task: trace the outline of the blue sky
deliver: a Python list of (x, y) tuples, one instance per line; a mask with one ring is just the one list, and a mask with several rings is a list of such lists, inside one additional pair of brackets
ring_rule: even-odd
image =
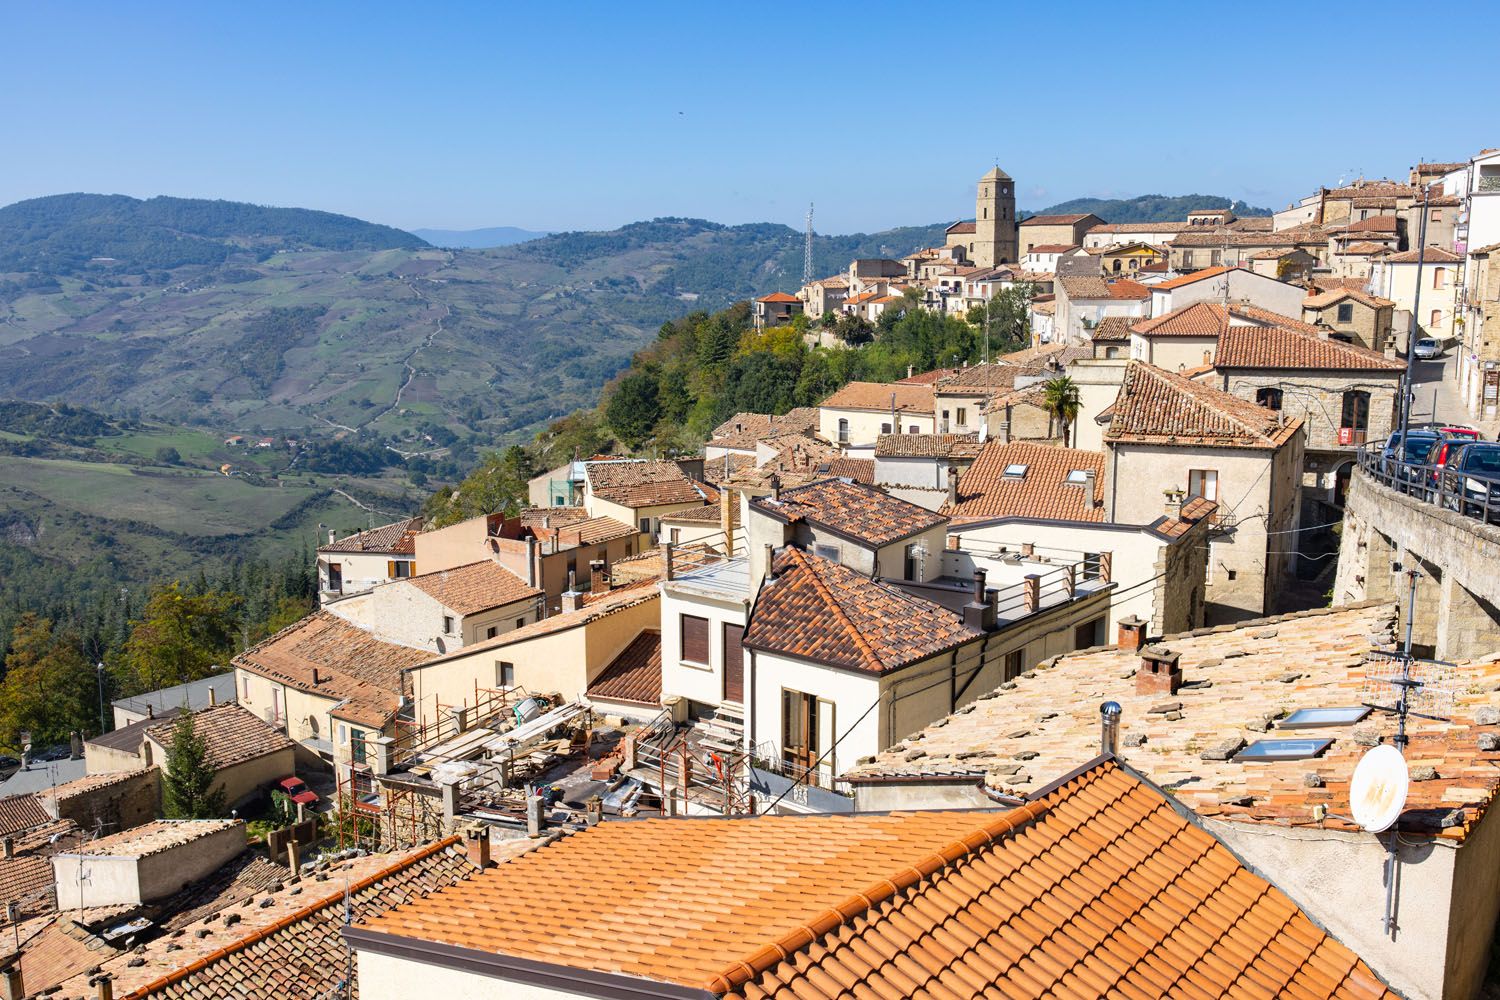
[[(333, 210), (402, 227), (604, 228), (661, 214), (800, 225), (810, 200), (821, 232), (863, 231), (970, 216), (975, 179), (997, 161), (1017, 180), (1022, 209), (1079, 196), (1217, 193), (1277, 208), (1314, 187), (1355, 173), (1401, 175), (1415, 159), (1459, 159), (1500, 141), (1500, 116), (1425, 83), (1449, 77), (1452, 39), (1413, 46), (1408, 35), (1426, 16), (1394, 3), (1149, 6), (1114, 15), (1104, 6), (780, 4), (200, 3), (20, 3), (0, 5), (0, 203), (65, 191), (214, 197)], [(1500, 29), (1500, 4), (1453, 15), (1470, 39), (1493, 38)]]

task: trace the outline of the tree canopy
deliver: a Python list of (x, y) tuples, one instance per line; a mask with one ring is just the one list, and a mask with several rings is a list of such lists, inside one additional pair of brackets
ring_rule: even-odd
[(225, 792), (223, 786), (215, 787), (216, 772), (210, 766), (205, 741), (196, 729), (194, 713), (183, 710), (174, 723), (163, 774), (163, 804), (166, 817), (170, 819), (204, 819), (220, 817), (225, 813)]

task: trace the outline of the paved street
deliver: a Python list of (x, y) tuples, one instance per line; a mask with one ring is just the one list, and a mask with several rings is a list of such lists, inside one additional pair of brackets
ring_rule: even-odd
[(1479, 427), (1488, 439), (1494, 440), (1500, 430), (1500, 421), (1492, 420), (1485, 421), (1470, 415), (1460, 400), (1454, 375), (1458, 350), (1450, 348), (1441, 359), (1430, 361), (1417, 361), (1414, 375), (1415, 399), (1412, 414), (1413, 422), (1417, 423), (1440, 419)]

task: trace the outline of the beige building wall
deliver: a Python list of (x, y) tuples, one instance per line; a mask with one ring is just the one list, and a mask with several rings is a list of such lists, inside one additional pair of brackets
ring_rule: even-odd
[(933, 413), (917, 413), (909, 411), (898, 411), (896, 418), (899, 431), (892, 431), (892, 416), (890, 410), (862, 410), (858, 409), (819, 407), (819, 436), (832, 443), (840, 444), (839, 425), (841, 420), (848, 420), (848, 442), (852, 445), (873, 446), (880, 433), (935, 433), (935, 419)]
[(1168, 371), (1179, 372), (1212, 363), (1217, 354), (1218, 340), (1217, 335), (1201, 336), (1149, 336), (1132, 332), (1131, 337), (1131, 358), (1147, 362)]
[[(1305, 322), (1325, 326), (1334, 333), (1350, 339), (1355, 344), (1379, 352), (1384, 351), (1391, 334), (1393, 307), (1374, 308), (1351, 298), (1341, 303), (1336, 303), (1321, 309), (1305, 309), (1302, 317)], [(1338, 317), (1341, 304), (1351, 306), (1351, 318), (1347, 321), (1340, 321)]]
[(675, 512), (694, 509), (704, 506), (703, 501), (657, 505), (634, 508), (624, 506), (590, 495), (586, 500), (586, 507), (592, 517), (605, 516), (613, 518), (624, 524), (638, 527), (654, 539), (660, 518)]
[(1369, 392), (1369, 419), (1366, 439), (1371, 442), (1382, 441), (1390, 434), (1395, 421), (1402, 371), (1337, 373), (1302, 371), (1237, 369), (1232, 372), (1218, 374), (1215, 379), (1216, 387), (1251, 402), (1258, 402), (1257, 395), (1262, 388), (1282, 389), (1282, 411), (1288, 420), (1300, 419), (1304, 421), (1305, 448), (1309, 452), (1347, 452), (1349, 460), (1354, 458), (1355, 446), (1339, 445), (1339, 434), (1346, 390)]
[[(282, 726), (291, 738), (300, 742), (319, 739), (334, 742), (333, 722), (330, 713), (342, 700), (331, 694), (325, 697), (307, 693), (285, 684), (250, 672), (242, 667), (236, 667), (236, 679), (240, 705), (271, 724)], [(280, 714), (275, 714), (279, 698)]]
[(376, 587), (367, 594), (328, 605), (327, 610), (365, 629), (382, 640), (432, 651), (441, 654), (488, 639), (488, 628), (494, 627), (498, 635), (539, 619), (538, 599), (532, 598), (465, 616), (457, 614), (408, 581), (395, 581)]
[(408, 566), (411, 557), (376, 553), (319, 553), (318, 558), (319, 588), (326, 591), (329, 580), (329, 568), (333, 565), (339, 565), (342, 577), (342, 594), (352, 594), (362, 592), (393, 578), (390, 572), (392, 561)]
[(1093, 359), (1074, 363), (1068, 366), (1067, 374), (1079, 388), (1080, 400), (1079, 415), (1071, 430), (1072, 447), (1096, 451), (1104, 451), (1103, 435), (1104, 427), (1097, 422), (1098, 415), (1116, 401), (1123, 381), (1128, 359)]
[[(662, 697), (680, 696), (703, 705), (716, 706), (724, 701), (724, 628), (726, 624), (745, 625), (747, 608), (739, 601), (726, 598), (711, 598), (700, 593), (675, 591), (671, 582), (664, 586), (660, 622), (663, 666)], [(682, 615), (690, 615), (709, 619), (709, 664), (699, 664), (682, 659)], [(748, 651), (746, 651), (746, 695), (748, 699)]]
[[(1398, 349), (1405, 351), (1407, 327), (1406, 317), (1410, 317), (1415, 305), (1417, 336), (1433, 336), (1443, 343), (1453, 343), (1457, 334), (1455, 323), (1460, 264), (1430, 262), (1423, 265), (1419, 303), (1417, 293), (1417, 265), (1384, 262), (1377, 265), (1377, 281), (1380, 285), (1379, 295), (1396, 303), (1393, 334)], [(1438, 285), (1440, 273), (1442, 285)]]
[(569, 702), (585, 695), (588, 685), (642, 630), (660, 627), (661, 603), (658, 597), (573, 628), (509, 644), (454, 655), (437, 662), (415, 666), (408, 671), (418, 723), (433, 724), (440, 719), (440, 706), (473, 705), (476, 689), (500, 687), (502, 663), (513, 664), (514, 684), (533, 694), (557, 694)]
[(206, 876), (243, 851), (246, 846), (246, 828), (244, 822), (238, 822), (179, 846), (142, 857), (61, 853), (52, 857), (59, 910), (73, 910), (89, 907), (138, 904), (161, 899)]
[(432, 996), (450, 1000), (566, 1000), (586, 1000), (594, 994), (555, 989), (384, 955), (362, 950), (357, 953), (361, 997), (365, 1000), (410, 1000), (414, 997)]
[(489, 556), (485, 544), (488, 538), (488, 519), (482, 515), (443, 528), (423, 531), (415, 535), (416, 571), (422, 573), (434, 572), (473, 563)]

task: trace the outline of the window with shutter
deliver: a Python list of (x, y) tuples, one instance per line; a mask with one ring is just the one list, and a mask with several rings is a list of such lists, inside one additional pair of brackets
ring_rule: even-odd
[(710, 662), (709, 657), (709, 621), (705, 618), (685, 614), (680, 616), (681, 624), (681, 659), (688, 662), (707, 666)]

